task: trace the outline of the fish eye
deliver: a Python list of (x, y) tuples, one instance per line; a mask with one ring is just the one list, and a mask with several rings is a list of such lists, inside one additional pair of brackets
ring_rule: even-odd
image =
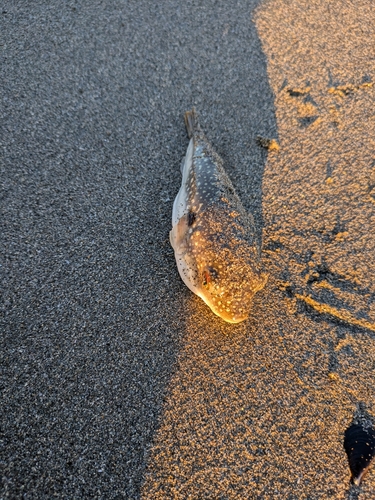
[(205, 268), (202, 274), (203, 280), (203, 285), (206, 286), (207, 286), (218, 278), (218, 273), (216, 269), (210, 266), (209, 266)]
[(190, 211), (189, 211), (187, 215), (188, 227), (192, 226), (196, 219), (196, 214), (194, 212)]

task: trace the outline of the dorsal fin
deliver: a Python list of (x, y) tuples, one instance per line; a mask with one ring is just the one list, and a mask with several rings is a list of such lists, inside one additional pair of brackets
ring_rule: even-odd
[(184, 116), (185, 123), (188, 135), (190, 139), (194, 134), (198, 127), (198, 119), (196, 111), (194, 107), (193, 107), (191, 111), (187, 111)]

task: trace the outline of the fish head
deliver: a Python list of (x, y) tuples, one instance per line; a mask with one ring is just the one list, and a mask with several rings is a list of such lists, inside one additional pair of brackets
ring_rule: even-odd
[[(191, 252), (194, 257), (196, 271), (197, 293), (211, 309), (214, 313), (229, 323), (238, 323), (245, 320), (249, 315), (254, 294), (264, 286), (267, 280), (267, 276), (260, 273), (257, 267), (255, 255), (257, 251), (254, 246), (250, 245), (235, 231), (231, 225), (226, 225), (222, 231), (205, 231), (203, 224), (200, 224), (195, 232), (191, 233), (190, 244)], [(209, 227), (213, 227), (212, 221)]]
[(260, 274), (243, 255), (236, 254), (231, 251), (223, 251), (214, 253), (207, 251), (202, 251), (196, 257), (197, 276), (200, 281), (198, 294), (211, 309), (214, 313), (227, 322), (234, 323), (238, 323), (247, 319), (249, 315), (254, 294), (264, 286), (268, 276)]
[(251, 308), (252, 298), (257, 291), (263, 288), (267, 280), (267, 276), (260, 273), (257, 266), (258, 258), (257, 246), (248, 244), (241, 231), (237, 230), (231, 220), (227, 223), (222, 217), (219, 222), (216, 212), (216, 220), (213, 220), (212, 214), (200, 213), (193, 217), (187, 212), (173, 228), (170, 234), (171, 245), (174, 249), (180, 275), (185, 284), (207, 304), (213, 312), (227, 322), (238, 323), (248, 318)]

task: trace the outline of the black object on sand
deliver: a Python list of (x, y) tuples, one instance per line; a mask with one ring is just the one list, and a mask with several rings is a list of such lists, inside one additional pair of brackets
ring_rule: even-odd
[(344, 442), (344, 447), (348, 457), (350, 471), (352, 475), (351, 479), (352, 483), (358, 486), (362, 480), (373, 460), (375, 453), (375, 432), (373, 428), (365, 428), (361, 425), (357, 424), (353, 424), (345, 431)]

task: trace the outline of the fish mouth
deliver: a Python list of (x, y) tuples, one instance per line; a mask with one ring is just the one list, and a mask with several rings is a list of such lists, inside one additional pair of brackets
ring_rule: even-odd
[(202, 293), (198, 293), (199, 297), (202, 299), (215, 315), (216, 315), (226, 322), (230, 323), (235, 324), (239, 323), (247, 319), (249, 315), (249, 312), (234, 314), (230, 311), (220, 309), (214, 304)]
[(248, 315), (244, 316), (239, 318), (235, 317), (230, 318), (221, 316), (220, 317), (220, 318), (229, 323), (233, 324), (237, 324), (248, 319)]

